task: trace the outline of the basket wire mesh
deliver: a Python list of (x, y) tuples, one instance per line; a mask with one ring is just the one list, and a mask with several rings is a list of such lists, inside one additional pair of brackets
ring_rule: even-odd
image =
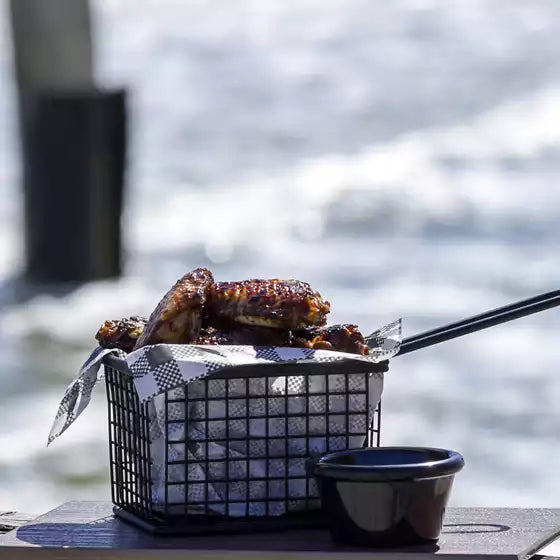
[[(371, 413), (368, 386), (372, 372), (298, 376), (299, 390), (293, 391), (292, 377), (250, 372), (238, 368), (233, 372), (218, 374), (160, 394), (159, 416), (155, 417), (153, 403), (140, 403), (130, 374), (105, 364), (105, 375), (108, 399), (111, 485), (116, 514), (151, 532), (162, 533), (194, 533), (270, 529), (321, 524), (319, 495), (311, 470), (316, 459), (324, 453), (353, 447), (380, 445), (381, 404)], [(153, 463), (154, 423), (158, 423), (164, 432), (163, 464)], [(155, 486), (156, 473), (163, 479), (161, 491), (157, 493)], [(386, 371), (378, 364), (373, 364), (372, 371)]]

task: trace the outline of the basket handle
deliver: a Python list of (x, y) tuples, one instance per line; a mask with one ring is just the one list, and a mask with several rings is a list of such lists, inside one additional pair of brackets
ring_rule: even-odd
[(405, 354), (478, 331), (558, 306), (560, 305), (560, 290), (556, 290), (489, 311), (428, 331), (404, 339), (397, 356)]

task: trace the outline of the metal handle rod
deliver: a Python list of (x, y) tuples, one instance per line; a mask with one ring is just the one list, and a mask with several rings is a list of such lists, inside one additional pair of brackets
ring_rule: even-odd
[(401, 355), (459, 337), (522, 317), (555, 307), (560, 305), (560, 290), (557, 290), (502, 307), (435, 329), (404, 339), (397, 356)]
[(481, 314), (464, 319), (432, 330), (417, 334), (407, 338), (406, 343), (411, 342), (429, 335), (433, 335), (447, 330), (451, 327), (456, 327), (494, 316), (499, 313), (517, 309), (522, 306), (547, 301), (560, 295), (560, 289), (530, 298), (511, 304), (485, 312)]

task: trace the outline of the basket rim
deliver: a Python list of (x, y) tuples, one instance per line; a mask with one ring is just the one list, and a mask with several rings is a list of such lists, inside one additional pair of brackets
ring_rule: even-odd
[[(312, 360), (301, 360), (297, 362), (274, 362), (229, 366), (211, 373), (206, 378), (221, 379), (240, 377), (272, 377), (292, 375), (318, 375), (356, 373), (386, 373), (389, 368), (389, 361), (373, 362), (362, 360), (347, 359), (335, 362), (319, 362)], [(102, 363), (125, 375), (133, 376), (126, 360), (107, 353), (102, 359)]]

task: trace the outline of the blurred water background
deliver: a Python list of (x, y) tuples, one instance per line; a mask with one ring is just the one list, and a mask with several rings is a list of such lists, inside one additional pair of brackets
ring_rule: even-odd
[[(131, 314), (148, 314), (175, 279), (195, 266), (208, 266), (219, 280), (277, 276), (307, 280), (332, 302), (331, 322), (356, 322), (365, 333), (402, 316), (406, 335), (560, 286), (560, 4), (552, 0), (516, 1), (341, 0), (137, 1), (94, 0), (98, 79), (103, 85), (127, 85), (131, 94), (131, 139), (124, 223), (127, 274), (119, 281), (89, 284), (65, 297), (37, 296), (27, 303), (0, 308), (0, 507), (39, 513), (69, 499), (109, 499), (105, 395), (101, 386), (85, 415), (47, 451), (44, 443), (60, 397), (94, 344), (93, 334), (103, 320)], [(382, 443), (448, 446), (464, 453), (468, 467), (457, 477), (453, 505), (557, 506), (560, 499), (558, 438), (560, 434), (560, 346), (557, 342), (560, 312), (553, 310), (394, 360), (385, 384)], [(5, 282), (22, 270), (22, 225), (17, 152), (15, 90), (12, 75), (7, 3), (0, 4), (0, 276)]]

